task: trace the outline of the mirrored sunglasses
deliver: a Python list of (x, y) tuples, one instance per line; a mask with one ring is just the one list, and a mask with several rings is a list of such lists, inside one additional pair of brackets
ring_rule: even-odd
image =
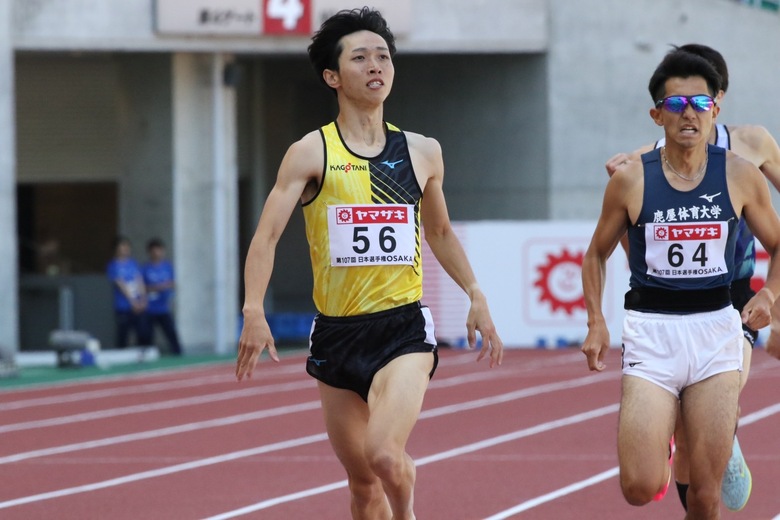
[(689, 103), (696, 112), (705, 112), (710, 110), (715, 106), (715, 101), (710, 95), (703, 95), (685, 96), (681, 95), (669, 96), (656, 102), (656, 108), (663, 106), (667, 110), (674, 113), (683, 113)]

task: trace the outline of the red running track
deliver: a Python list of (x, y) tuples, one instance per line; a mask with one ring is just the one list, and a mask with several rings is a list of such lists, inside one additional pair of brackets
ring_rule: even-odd
[[(331, 451), (323, 430), (315, 382), (304, 373), (304, 353), (295, 353), (278, 364), (262, 363), (251, 382), (235, 383), (232, 364), (222, 363), (0, 392), (0, 519), (219, 519), (234, 518), (347, 520), (349, 513), (345, 474)], [(659, 519), (684, 518), (674, 488), (664, 500), (638, 509), (625, 503), (618, 489), (615, 446), (619, 384), (619, 352), (609, 352), (607, 370), (601, 374), (590, 373), (579, 350), (509, 350), (500, 369), (476, 363), (476, 352), (445, 349), (408, 448), (417, 463), (416, 512), (420, 520), (531, 519)], [(741, 513), (723, 512), (723, 519), (780, 520), (777, 465), (780, 452), (780, 375), (778, 362), (757, 348), (750, 380), (741, 401), (740, 441), (754, 476), (753, 496)]]

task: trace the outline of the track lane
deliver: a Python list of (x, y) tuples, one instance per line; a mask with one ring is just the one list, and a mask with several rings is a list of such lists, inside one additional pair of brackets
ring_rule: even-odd
[[(617, 463), (613, 453), (616, 417), (613, 411), (583, 422), (525, 435), (475, 449), (473, 445), (597, 408), (599, 403), (614, 404), (619, 396), (619, 373), (613, 367), (598, 380), (542, 391), (540, 387), (590, 377), (580, 352), (513, 351), (500, 369), (488, 370), (474, 363), (476, 352), (443, 351), (440, 367), (428, 393), (421, 418), (409, 443), (410, 452), (418, 463), (417, 509), (419, 518), (486, 518), (525, 503), (526, 511), (506, 518), (560, 518), (564, 511), (597, 512), (599, 518), (650, 518), (651, 509), (626, 507), (613, 476), (594, 483)], [(303, 389), (260, 397), (252, 396), (181, 408), (203, 411), (203, 423), (241, 415), (224, 413), (234, 402), (246, 415), (284, 406), (287, 398), (309, 393), (312, 410), (266, 419), (239, 419), (223, 425), (119, 442), (91, 448), (85, 444), (113, 437), (99, 435), (105, 423), (117, 421), (141, 435), (154, 429), (142, 427), (150, 417), (168, 418), (167, 429), (199, 422), (182, 420), (172, 408), (83, 422), (82, 436), (57, 456), (40, 454), (15, 463), (0, 464), (0, 475), (7, 470), (36, 466), (24, 480), (33, 482), (38, 471), (57, 473), (59, 467), (106, 464), (114, 467), (102, 482), (115, 481), (113, 485), (0, 509), (2, 518), (37, 518), (73, 509), (75, 516), (58, 518), (90, 518), (84, 513), (126, 518), (193, 518), (218, 517), (266, 501), (301, 493), (306, 495), (243, 515), (247, 518), (310, 518), (313, 510), (322, 515), (316, 518), (343, 518), (348, 504), (343, 472), (323, 437), (271, 451), (255, 442), (260, 431), (293, 442), (303, 430), (323, 436), (321, 418), (316, 408), (316, 391)], [(772, 492), (762, 487), (775, 480), (761, 477), (776, 466), (777, 442), (765, 424), (777, 432), (776, 413), (743, 425), (739, 434), (756, 479), (753, 498), (740, 518), (773, 518), (779, 511)], [(777, 403), (776, 362), (757, 352), (750, 383), (743, 399), (743, 421), (753, 413)], [(31, 408), (51, 409), (49, 419), (68, 412), (68, 402), (99, 401), (110, 396), (83, 395), (90, 392), (113, 392), (108, 388), (91, 385), (59, 387), (54, 393), (81, 395), (85, 399), (67, 398), (55, 405), (40, 400), (53, 399), (37, 388), (34, 394), (1, 395), (0, 404), (28, 400)], [(288, 366), (261, 366), (254, 384), (312, 381), (303, 372), (301, 359), (289, 360)], [(148, 403), (164, 402), (158, 392), (129, 389), (134, 385), (168, 385), (165, 379), (139, 378), (120, 391), (153, 398)], [(224, 364), (213, 371), (201, 370), (191, 379), (184, 377), (181, 384), (202, 393), (206, 386), (193, 383), (198, 378), (221, 378)], [(48, 450), (69, 445), (52, 442), (63, 426), (39, 428)], [(140, 463), (166, 473), (132, 480), (133, 473), (126, 471)], [(658, 513), (668, 507), (672, 517), (679, 513), (677, 499), (671, 493), (653, 512)], [(578, 461), (560, 446), (577, 445), (584, 461)], [(201, 465), (201, 461), (238, 452), (237, 458)], [(470, 516), (464, 505), (474, 502), (489, 506)], [(11, 495), (2, 494), (5, 501), (20, 498), (11, 481)], [(336, 486), (324, 493), (307, 494), (322, 486)], [(490, 500), (496, 495), (509, 495), (513, 500)], [(611, 354), (608, 363), (615, 365), (620, 356)], [(223, 449), (244, 444), (245, 451)], [(570, 469), (572, 461), (586, 469)], [(141, 503), (150, 504), (148, 509), (138, 510)], [(0, 434), (0, 446), (9, 434)], [(14, 410), (0, 411), (0, 418)], [(95, 478), (83, 485), (97, 485)], [(220, 392), (219, 383), (209, 390)], [(175, 500), (181, 492), (186, 500)]]

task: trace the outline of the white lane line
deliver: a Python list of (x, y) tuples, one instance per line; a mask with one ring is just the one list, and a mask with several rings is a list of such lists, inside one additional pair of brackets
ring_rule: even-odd
[(149, 368), (140, 372), (136, 372), (102, 375), (98, 375), (52, 382), (43, 382), (25, 385), (17, 387), (0, 389), (0, 396), (7, 396), (17, 394), (27, 394), (40, 391), (49, 391), (53, 388), (62, 388), (86, 386), (100, 384), (151, 379), (166, 376), (171, 373), (176, 374), (182, 374), (202, 372), (213, 370), (221, 365), (229, 366), (232, 361), (205, 361), (179, 367)]
[[(60, 404), (127, 395), (135, 395), (147, 393), (155, 393), (170, 390), (233, 382), (233, 375), (226, 371), (224, 374), (212, 375), (204, 377), (193, 374), (192, 378), (96, 390), (80, 391), (69, 393), (60, 392), (55, 395), (22, 399), (14, 401), (0, 402), (0, 411), (5, 411)], [(551, 366), (567, 364), (575, 359), (573, 355), (538, 360), (523, 365), (522, 370), (526, 371)], [(276, 367), (265, 375), (275, 377), (293, 374), (299, 374), (303, 371), (301, 364)], [(435, 379), (430, 383), (429, 388), (439, 388), (463, 383), (451, 377), (446, 379)], [(450, 366), (464, 364), (475, 360), (474, 356), (460, 355), (447, 358), (447, 362)], [(470, 375), (471, 381), (475, 382), (496, 377), (495, 372), (481, 371)], [(580, 360), (582, 356), (578, 354), (575, 360)], [(500, 376), (509, 377), (501, 372)]]
[[(485, 520), (502, 520), (510, 517), (515, 514), (526, 511), (543, 504), (581, 490), (618, 475), (619, 471), (618, 466), (593, 476), (589, 478), (551, 492), (524, 502), (504, 511), (501, 511)], [(780, 403), (770, 406), (740, 418), (739, 423), (740, 427), (746, 426), (767, 418), (780, 412)], [(774, 520), (780, 520), (779, 514)]]
[(0, 502), (0, 509), (4, 509), (25, 504), (88, 492), (171, 474), (261, 454), (323, 441), (327, 439), (325, 432), (309, 436), (245, 450), (243, 450), (190, 462), (132, 474), (99, 482), (77, 486)]
[[(147, 479), (236, 459), (237, 458), (276, 450), (298, 445), (297, 442), (305, 443), (316, 442), (316, 440), (306, 440), (316, 438), (323, 441), (327, 439), (327, 434), (323, 434), (285, 441), (292, 444), (279, 443), (231, 453), (149, 471), (129, 475), (101, 482), (83, 485), (0, 502), (0, 509), (42, 500), (46, 500), (124, 484), (140, 480)], [(553, 384), (542, 385), (533, 388), (511, 393), (518, 399), (570, 388), (572, 384), (578, 383), (577, 386), (598, 383), (607, 376), (602, 373)], [(496, 438), (501, 442), (508, 442), (513, 434), (519, 438), (539, 432), (537, 428), (543, 428), (547, 425), (564, 425), (567, 419), (562, 419)], [(505, 395), (500, 395), (493, 398), (479, 399), (480, 407), (507, 402)], [(475, 408), (474, 401), (463, 403), (460, 408), (453, 406), (444, 406), (450, 414)], [(421, 419), (440, 416), (439, 409), (432, 409), (421, 414)], [(312, 401), (309, 406), (319, 406), (319, 401)], [(448, 456), (456, 456), (455, 451), (450, 450), (444, 453), (453, 453)], [(431, 462), (422, 459), (423, 465)], [(583, 413), (572, 417), (584, 416)], [(617, 407), (616, 404), (606, 408)], [(462, 447), (457, 450), (468, 449)]]
[[(170, 400), (101, 410), (24, 422), (0, 425), (0, 434), (25, 430), (59, 426), (126, 415), (198, 405), (239, 398), (272, 393), (277, 391), (281, 392), (315, 387), (315, 380), (310, 378), (294, 382), (273, 384), (261, 387), (250, 388)], [(468, 374), (442, 379), (437, 382), (432, 382), (430, 388), (435, 389), (477, 381), (492, 376), (486, 372), (476, 374)]]
[[(44, 406), (127, 395), (135, 395), (147, 393), (155, 393), (168, 390), (183, 389), (198, 386), (204, 386), (212, 384), (225, 384), (236, 383), (233, 374), (227, 370), (223, 373), (205, 376), (195, 372), (187, 378), (151, 383), (135, 384), (126, 386), (109, 388), (97, 390), (82, 390), (69, 393), (59, 392), (54, 395), (21, 399), (13, 401), (0, 402), (0, 411), (16, 410), (40, 406)], [(273, 373), (274, 377), (300, 373), (302, 369), (300, 365), (277, 367)], [(171, 375), (180, 375), (175, 371), (171, 371)], [(120, 380), (111, 382), (124, 382)]]
[(746, 426), (764, 419), (776, 414), (780, 411), (780, 402), (775, 404), (767, 407), (752, 413), (740, 418), (738, 424), (739, 428)]
[(460, 447), (417, 459), (415, 459), (415, 465), (420, 466), (477, 451), (501, 444), (575, 424), (617, 412), (619, 407), (618, 402), (603, 407), (569, 416), (564, 418), (546, 422), (538, 425), (470, 444)]
[(445, 406), (421, 412), (420, 418), (425, 418), (434, 417), (451, 413), (450, 407), (457, 411), (480, 408), (489, 404), (498, 404), (550, 392), (561, 390), (566, 390), (592, 384), (603, 380), (614, 379), (614, 373), (603, 373), (603, 372), (570, 380), (540, 385), (533, 387), (518, 390), (501, 395), (484, 398), (462, 403)]
[[(0, 465), (29, 459), (102, 447), (194, 431), (216, 427), (227, 426), (242, 422), (262, 419), (320, 408), (319, 400), (220, 418), (105, 438), (11, 454), (6, 456), (0, 456)], [(602, 373), (566, 381), (534, 387), (491, 397), (425, 410), (420, 415), (420, 419), (424, 419), (507, 402), (511, 400), (521, 399), (559, 390), (563, 390), (594, 383), (608, 377)], [(471, 375), (453, 377), (448, 379), (455, 380), (460, 379), (462, 383), (471, 382)]]
[(291, 391), (315, 387), (315, 381), (312, 379), (295, 382), (243, 389), (164, 401), (127, 406), (31, 421), (16, 423), (0, 426), (0, 434), (10, 432), (73, 424), (79, 422), (110, 418), (126, 415), (172, 409), (178, 409), (185, 406), (193, 406), (266, 394)]
[(608, 470), (550, 493), (540, 496), (494, 515), (487, 518), (484, 520), (503, 520), (515, 514), (529, 510), (540, 505), (562, 497), (619, 475), (619, 467), (614, 467)]
[[(533, 435), (568, 426), (617, 412), (619, 404), (615, 403), (604, 407), (541, 424), (535, 426), (470, 444), (414, 460), (417, 467), (448, 459)], [(240, 516), (275, 506), (280, 504), (339, 489), (347, 486), (347, 481), (343, 480), (322, 486), (270, 499), (214, 516), (206, 518), (205, 520), (223, 520)]]
[(215, 419), (189, 423), (180, 425), (88, 441), (17, 453), (0, 457), (0, 464), (7, 464), (29, 459), (91, 449), (156, 438), (217, 427), (228, 426), (249, 421), (258, 420), (289, 414), (319, 409), (321, 405), (318, 400), (293, 405), (280, 407)]
[[(193, 373), (186, 378), (168, 381), (94, 390), (76, 391), (71, 393), (59, 392), (55, 395), (20, 399), (13, 401), (0, 402), (0, 411), (4, 411), (59, 404), (126, 395), (133, 395), (158, 392), (171, 389), (180, 389), (211, 384), (228, 383), (234, 382), (232, 371), (206, 376), (197, 374), (206, 371), (212, 372), (225, 362), (211, 365), (188, 370)], [(568, 364), (574, 361), (581, 361), (582, 355), (561, 355), (550, 358), (543, 358), (521, 365), (522, 372), (553, 366)], [(298, 362), (274, 368), (264, 373), (263, 379), (276, 378), (288, 375), (301, 374), (303, 370), (302, 365), (304, 356)], [(96, 381), (120, 383), (124, 381), (151, 377), (145, 374), (136, 373), (97, 377), (87, 381), (81, 380), (83, 386), (97, 382)], [(447, 366), (461, 365), (474, 362), (476, 358), (469, 354), (446, 357)], [(492, 371), (473, 372), (473, 381), (479, 381), (487, 378), (508, 377), (512, 372), (505, 370), (498, 374)], [(187, 367), (162, 369), (154, 374), (164, 376), (166, 371), (177, 376), (185, 371)], [(430, 383), (429, 388), (447, 386), (447, 382), (452, 379), (435, 379)], [(11, 390), (4, 394), (0, 389), (0, 398), (26, 389)], [(66, 386), (75, 386), (79, 381), (68, 381)], [(49, 387), (59, 387), (61, 383), (51, 383)]]
[(35, 407), (62, 404), (74, 402), (82, 402), (87, 400), (158, 392), (213, 384), (224, 383), (227, 379), (223, 374), (195, 379), (170, 381), (96, 390), (75, 392), (67, 394), (60, 394), (42, 397), (24, 399), (0, 403), (0, 411), (24, 409)]

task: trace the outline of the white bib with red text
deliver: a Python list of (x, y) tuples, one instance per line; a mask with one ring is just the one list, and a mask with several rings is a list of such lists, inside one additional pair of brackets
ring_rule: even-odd
[(371, 205), (342, 205), (328, 206), (328, 226), (331, 266), (338, 267), (377, 265), (414, 265), (416, 238), (414, 215), (414, 206), (406, 204), (373, 204)]

